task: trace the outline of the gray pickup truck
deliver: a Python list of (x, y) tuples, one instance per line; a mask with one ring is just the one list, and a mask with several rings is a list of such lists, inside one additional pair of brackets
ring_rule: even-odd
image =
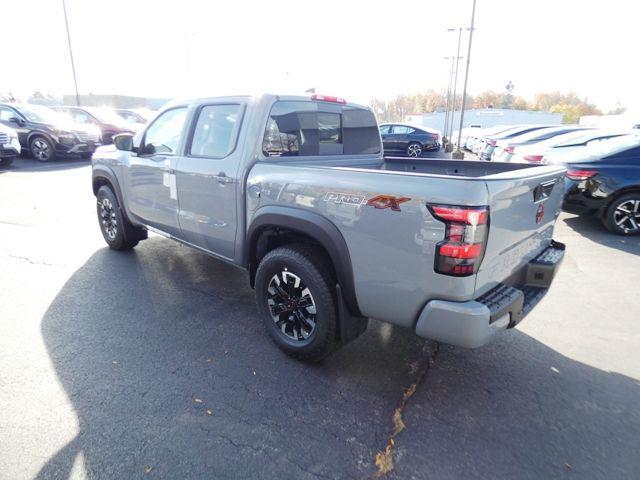
[(411, 329), (423, 337), (466, 347), (480, 347), (501, 331), (514, 327), (546, 292), (564, 255), (564, 246), (551, 238), (563, 196), (563, 167), (464, 161), (383, 158), (379, 131), (372, 110), (332, 96), (281, 96), (269, 94), (257, 97), (243, 96), (200, 99), (173, 103), (162, 110), (140, 134), (116, 136), (114, 145), (102, 147), (92, 157), (92, 181), (100, 227), (106, 243), (114, 250), (131, 249), (152, 230), (247, 270), (251, 285), (255, 287), (258, 311), (271, 338), (287, 353), (304, 360), (317, 360), (364, 332), (369, 317)]

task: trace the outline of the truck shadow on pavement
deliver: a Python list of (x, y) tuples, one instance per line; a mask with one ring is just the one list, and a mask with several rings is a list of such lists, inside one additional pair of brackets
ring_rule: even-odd
[[(373, 321), (365, 335), (318, 365), (307, 365), (289, 358), (274, 347), (257, 318), (253, 295), (243, 272), (165, 239), (151, 238), (128, 254), (101, 249), (70, 277), (42, 318), (42, 334), (58, 377), (78, 417), (78, 434), (44, 464), (37, 479), (68, 479), (77, 456), (82, 454), (87, 478), (368, 478), (375, 472), (374, 455), (386, 445), (393, 428), (392, 416), (403, 394), (428, 365), (435, 343), (417, 338), (410, 332)], [(638, 382), (622, 375), (603, 371), (569, 359), (517, 330), (499, 343), (474, 352), (443, 346), (404, 414), (405, 430), (396, 438), (394, 478), (547, 478), (563, 476), (570, 468), (582, 478), (621, 478), (640, 466), (636, 451), (640, 419)]]
[(640, 236), (625, 236), (613, 234), (606, 229), (600, 220), (588, 215), (580, 216), (568, 216), (563, 218), (564, 223), (574, 231), (602, 245), (636, 255), (640, 255)]

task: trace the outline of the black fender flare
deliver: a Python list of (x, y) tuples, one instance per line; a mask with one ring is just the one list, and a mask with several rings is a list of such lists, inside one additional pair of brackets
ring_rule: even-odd
[(247, 231), (247, 239), (245, 246), (244, 258), (251, 271), (258, 240), (262, 231), (267, 228), (280, 227), (309, 236), (319, 243), (328, 253), (333, 265), (345, 304), (351, 314), (355, 316), (361, 316), (355, 292), (354, 278), (349, 251), (345, 240), (338, 228), (329, 220), (317, 213), (297, 208), (282, 206), (266, 206), (258, 209)]
[(131, 222), (124, 203), (120, 185), (115, 174), (111, 168), (105, 165), (94, 165), (92, 169), (92, 191), (96, 196), (101, 183), (105, 182), (111, 186), (116, 196), (121, 210), (124, 216)]

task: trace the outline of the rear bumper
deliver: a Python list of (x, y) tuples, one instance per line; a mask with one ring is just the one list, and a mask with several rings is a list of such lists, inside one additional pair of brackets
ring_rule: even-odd
[(562, 210), (574, 214), (601, 214), (606, 205), (607, 197), (593, 197), (584, 185), (584, 181), (580, 182), (574, 181), (569, 179), (565, 179), (565, 193), (562, 206)]
[(523, 283), (513, 286), (501, 283), (475, 300), (464, 302), (456, 302), (440, 300), (433, 300), (427, 303), (419, 316), (416, 326), (416, 334), (423, 337), (468, 348), (480, 347), (490, 342), (496, 335), (518, 324), (535, 306), (545, 295), (563, 259), (565, 246), (558, 242), (553, 242), (550, 246), (527, 265), (520, 275)]

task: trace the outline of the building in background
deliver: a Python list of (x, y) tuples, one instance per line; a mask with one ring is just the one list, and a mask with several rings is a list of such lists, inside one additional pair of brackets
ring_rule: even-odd
[[(484, 128), (500, 125), (534, 124), (551, 125), (558, 125), (562, 123), (562, 114), (542, 111), (537, 111), (491, 108), (485, 109), (471, 109), (465, 110), (463, 127), (478, 126)], [(410, 114), (405, 117), (405, 122), (431, 128), (436, 129), (442, 132), (444, 128), (445, 111), (420, 114)], [(460, 116), (460, 111), (455, 111), (453, 118), (453, 131), (457, 130), (459, 126)]]
[(579, 125), (590, 126), (609, 129), (636, 129), (640, 128), (640, 113), (632, 113), (626, 112), (621, 114), (607, 115), (588, 115), (580, 117)]

